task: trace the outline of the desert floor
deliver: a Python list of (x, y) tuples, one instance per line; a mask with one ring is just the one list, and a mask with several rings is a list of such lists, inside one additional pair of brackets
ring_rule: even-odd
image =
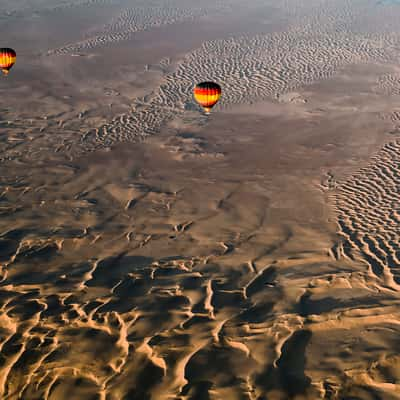
[[(400, 399), (400, 25), (400, 4), (394, 1), (351, 0), (211, 1), (156, 0), (152, 1), (127, 0), (7, 1), (0, 11), (0, 45), (17, 50), (17, 63), (7, 78), (0, 78), (0, 399), (103, 400), (191, 399), (256, 400), (312, 399), (341, 400)], [(204, 116), (192, 97), (193, 84), (206, 79), (220, 82), (224, 95), (210, 116)]]

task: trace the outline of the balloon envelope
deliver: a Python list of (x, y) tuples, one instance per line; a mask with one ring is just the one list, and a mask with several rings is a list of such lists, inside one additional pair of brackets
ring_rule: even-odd
[(14, 64), (16, 60), (16, 53), (13, 49), (9, 48), (0, 48), (0, 68), (5, 75), (7, 75)]
[(196, 85), (194, 89), (194, 97), (197, 102), (202, 106), (207, 113), (209, 113), (212, 107), (217, 103), (221, 96), (222, 91), (220, 86), (216, 83), (212, 82), (203, 82)]

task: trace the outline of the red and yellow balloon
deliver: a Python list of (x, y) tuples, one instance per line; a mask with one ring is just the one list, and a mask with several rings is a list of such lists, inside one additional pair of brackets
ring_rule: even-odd
[(219, 100), (221, 96), (222, 91), (220, 85), (214, 82), (203, 82), (196, 85), (194, 89), (194, 97), (197, 102), (202, 106), (206, 114), (210, 113), (211, 109)]
[(16, 53), (13, 49), (9, 48), (0, 48), (0, 68), (2, 71), (4, 75), (8, 75), (9, 72), (15, 63), (16, 59)]

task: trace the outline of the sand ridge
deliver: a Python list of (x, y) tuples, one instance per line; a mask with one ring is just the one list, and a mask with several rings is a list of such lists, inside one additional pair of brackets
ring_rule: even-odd
[[(122, 145), (117, 149), (93, 153), (91, 158), (66, 162), (61, 157), (47, 164), (47, 175), (13, 164), (14, 177), (2, 181), (1, 247), (2, 251), (1, 313), (2, 395), (7, 398), (161, 398), (256, 398), (266, 396), (274, 398), (367, 398), (372, 393), (383, 398), (396, 398), (397, 355), (394, 349), (398, 334), (398, 293), (368, 269), (361, 254), (358, 258), (349, 253), (348, 244), (326, 227), (326, 214), (316, 212), (326, 195), (331, 196), (350, 183), (335, 181), (335, 172), (327, 175), (328, 184), (318, 187), (319, 168), (337, 157), (324, 150), (334, 138), (321, 136), (322, 144), (310, 139), (319, 123), (333, 125), (332, 133), (353, 119), (350, 107), (342, 101), (341, 118), (328, 112), (316, 114), (292, 130), (297, 114), (284, 118), (226, 114), (209, 121), (206, 129), (189, 121), (172, 124), (170, 129), (140, 144)], [(313, 109), (320, 101), (308, 91), (306, 103), (281, 103), (282, 108)], [(224, 153), (223, 157), (193, 157), (193, 153)], [(346, 79), (334, 82), (332, 86), (346, 91)], [(363, 132), (364, 120), (348, 129)], [(329, 149), (340, 152), (340, 136)], [(265, 125), (269, 125), (268, 147), (265, 143)], [(284, 144), (292, 151), (278, 155)], [(323, 157), (309, 157), (311, 149)], [(296, 201), (301, 213), (291, 206)], [(315, 222), (305, 214), (308, 208)], [(181, 157), (175, 157), (178, 145)]]
[[(274, 10), (283, 17), (278, 30), (270, 32), (269, 2), (257, 1), (251, 4), (267, 22), (264, 32), (213, 39), (148, 64), (149, 55), (134, 63), (128, 57), (113, 78), (93, 69), (93, 78), (85, 72), (107, 48), (113, 54), (125, 54), (130, 46), (145, 49), (147, 38), (180, 31), (190, 19), (216, 22), (239, 10), (235, 1), (225, 1), (217, 13), (213, 2), (197, 5), (174, 1), (135, 2), (137, 13), (130, 1), (91, 1), (60, 3), (22, 3), (8, 5), (13, 21), (27, 21), (32, 14), (62, 17), (80, 10), (84, 19), (96, 9), (102, 17), (92, 25), (76, 31), (77, 41), (68, 39), (50, 55), (35, 58), (1, 87), (2, 95), (15, 84), (14, 97), (0, 106), (0, 397), (7, 399), (278, 399), (399, 399), (399, 345), (398, 200), (398, 131), (397, 114), (397, 7), (370, 1), (281, 1)], [(205, 77), (223, 81), (225, 96), (209, 119), (200, 114), (191, 97), (192, 82)], [(37, 66), (45, 68), (46, 77), (36, 83)]]

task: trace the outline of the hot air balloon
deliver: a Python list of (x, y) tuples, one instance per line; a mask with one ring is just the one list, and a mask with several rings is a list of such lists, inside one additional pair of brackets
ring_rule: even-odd
[(4, 75), (8, 75), (10, 69), (11, 69), (14, 64), (16, 60), (16, 53), (13, 49), (9, 48), (0, 48), (0, 68), (4, 74)]
[(210, 113), (211, 109), (218, 101), (221, 95), (221, 87), (217, 83), (211, 82), (203, 82), (196, 85), (194, 89), (194, 97), (197, 102), (203, 107), (207, 115)]

